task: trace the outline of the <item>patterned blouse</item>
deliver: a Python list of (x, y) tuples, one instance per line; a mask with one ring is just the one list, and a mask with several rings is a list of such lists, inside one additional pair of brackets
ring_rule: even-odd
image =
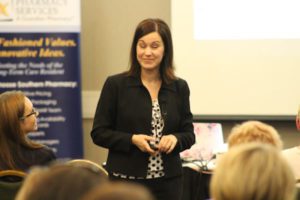
[[(158, 100), (153, 100), (152, 105), (152, 123), (151, 121), (152, 128), (152, 132), (153, 136), (155, 139), (155, 145), (158, 145), (160, 140), (162, 136), (162, 131), (164, 127), (164, 122), (162, 117)], [(147, 174), (146, 179), (156, 178), (164, 176), (163, 166), (163, 162), (161, 153), (159, 153), (154, 156), (150, 156), (149, 158)]]
[[(162, 177), (165, 175), (163, 166), (163, 162), (161, 153), (158, 153), (154, 156), (149, 156), (148, 164), (147, 175), (146, 177), (140, 177), (130, 176), (118, 173), (113, 173), (114, 176), (122, 178), (135, 179), (150, 179)], [(164, 122), (162, 117), (158, 100), (157, 99), (152, 101), (152, 120), (151, 124), (152, 130), (152, 135), (155, 139), (154, 145), (158, 145), (160, 140), (162, 136), (162, 131), (164, 127)]]

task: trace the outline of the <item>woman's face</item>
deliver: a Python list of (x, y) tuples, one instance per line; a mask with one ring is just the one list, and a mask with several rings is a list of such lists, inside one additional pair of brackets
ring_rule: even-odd
[(22, 120), (21, 121), (21, 127), (25, 133), (29, 133), (29, 132), (37, 130), (37, 117), (38, 113), (33, 107), (33, 105), (31, 101), (26, 97), (25, 98), (25, 109)]
[(159, 32), (152, 32), (142, 37), (138, 40), (136, 49), (137, 53), (137, 59), (139, 63), (141, 66), (142, 70), (159, 70), (159, 67), (164, 55), (164, 44), (161, 37), (158, 33)]

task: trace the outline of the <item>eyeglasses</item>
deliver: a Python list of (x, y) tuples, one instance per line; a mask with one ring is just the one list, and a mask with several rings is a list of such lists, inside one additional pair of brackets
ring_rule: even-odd
[(31, 112), (28, 114), (20, 118), (22, 120), (23, 120), (31, 116), (31, 115), (35, 115), (36, 117), (40, 114), (39, 113), (34, 107)]

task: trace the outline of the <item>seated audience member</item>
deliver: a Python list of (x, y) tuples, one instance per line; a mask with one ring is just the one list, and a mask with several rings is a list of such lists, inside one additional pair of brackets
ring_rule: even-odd
[(299, 131), (300, 131), (300, 107), (299, 105), (298, 115), (297, 113), (296, 120), (296, 126)]
[(293, 200), (295, 193), (295, 184), (292, 172), (288, 164), (277, 149), (270, 145), (259, 143), (251, 143), (240, 145), (230, 148), (228, 152), (224, 154), (217, 166), (213, 175), (210, 187), (212, 199), (217, 200)]
[(252, 142), (259, 142), (269, 144), (275, 147), (279, 150), (283, 149), (282, 148), (282, 141), (276, 129), (269, 125), (259, 121), (248, 121), (236, 126), (231, 130), (231, 131), (228, 137), (228, 148), (230, 148), (237, 145)]
[(154, 198), (147, 188), (141, 185), (136, 184), (136, 183), (125, 182), (121, 181), (123, 182), (113, 182), (103, 185), (96, 187), (86, 194), (87, 195), (82, 198), (82, 200), (154, 200)]
[(0, 170), (7, 170), (11, 169), (23, 171), (27, 171), (31, 166), (38, 165), (47, 165), (51, 161), (55, 160), (55, 156), (51, 149), (45, 146), (32, 141), (27, 136), (28, 133), (37, 130), (37, 120), (38, 112), (34, 108), (32, 102), (20, 91), (8, 91), (10, 92), (5, 92), (0, 95), (0, 166)]
[(98, 171), (92, 168), (77, 166), (66, 164), (61, 164), (59, 165), (54, 165), (48, 168), (33, 168), (33, 169), (26, 178), (20, 190), (17, 195), (16, 200), (78, 200), (90, 190), (95, 187), (104, 183), (109, 179)]
[[(283, 155), (286, 159), (290, 165), (293, 171), (295, 178), (297, 181), (297, 185), (300, 189), (300, 145), (298, 146), (297, 146), (283, 150)], [(300, 132), (300, 110), (299, 110), (296, 121), (297, 123), (297, 128)]]
[(300, 187), (300, 146), (296, 146), (288, 149), (283, 150), (282, 153), (285, 158), (289, 164), (293, 171), (294, 176), (298, 183), (297, 184), (298, 187)]

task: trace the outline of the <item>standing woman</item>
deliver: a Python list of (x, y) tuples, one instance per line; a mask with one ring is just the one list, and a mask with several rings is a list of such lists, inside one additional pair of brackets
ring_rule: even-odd
[(20, 91), (8, 91), (10, 92), (5, 92), (0, 95), (0, 165), (0, 170), (5, 170), (12, 169), (16, 170), (27, 171), (31, 166), (38, 165), (46, 165), (51, 161), (55, 159), (54, 153), (47, 147), (32, 141), (27, 137), (27, 133), (37, 130), (37, 120), (38, 112), (34, 109), (31, 101)]
[(109, 171), (111, 180), (121, 180), (137, 182), (142, 184), (149, 188), (158, 200), (179, 200), (182, 192), (182, 168), (179, 153), (192, 145), (195, 141), (189, 99), (190, 92), (187, 82), (175, 76), (173, 64), (173, 45), (170, 30), (167, 24), (159, 19), (146, 19), (139, 23), (136, 29), (132, 44), (130, 56), (130, 69), (123, 73), (108, 77), (103, 87), (95, 115), (93, 127), (91, 134), (94, 143), (109, 150), (107, 161), (107, 170)]

